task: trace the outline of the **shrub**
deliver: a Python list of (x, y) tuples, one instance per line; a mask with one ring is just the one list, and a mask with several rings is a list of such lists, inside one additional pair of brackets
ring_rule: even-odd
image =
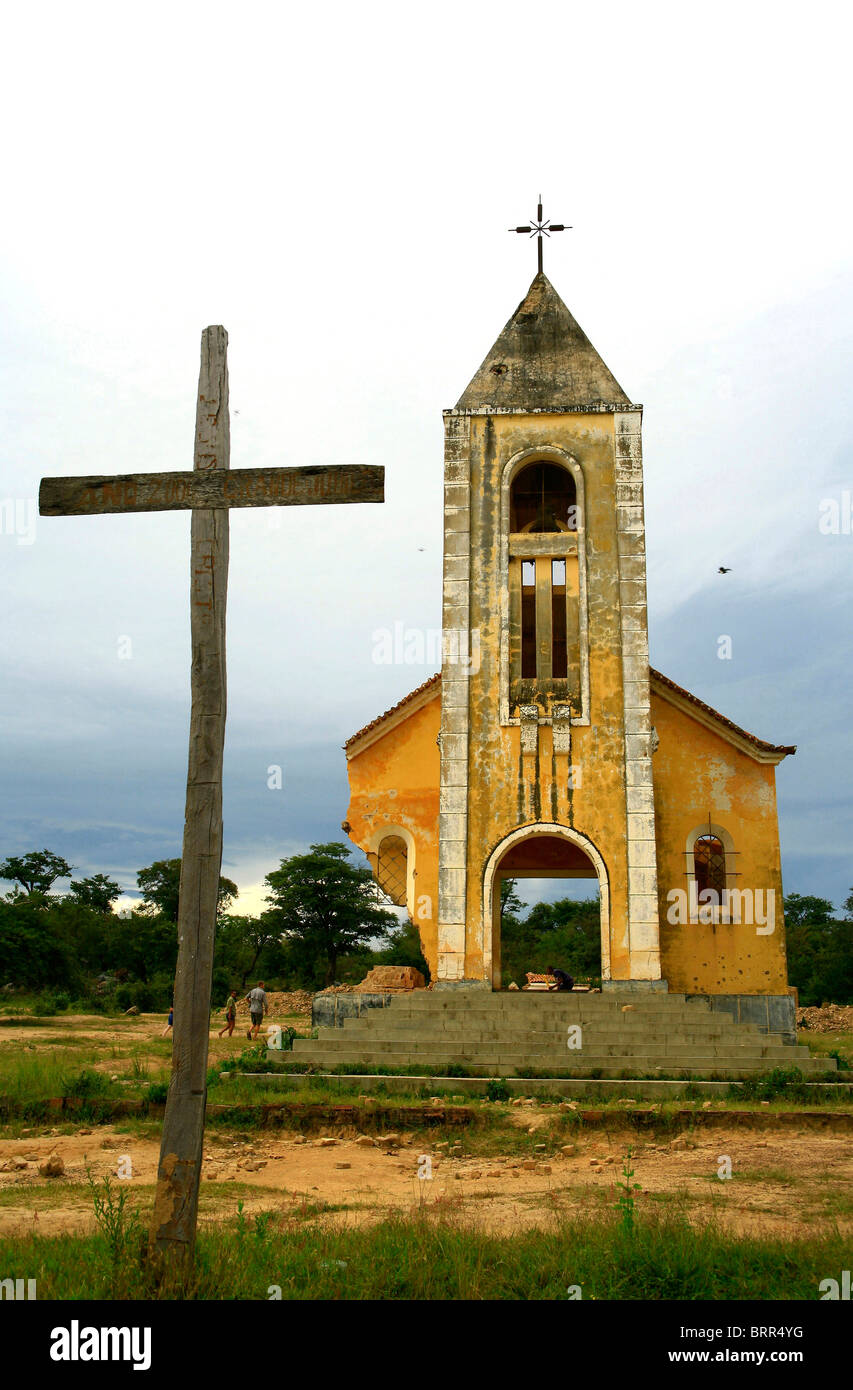
[(510, 1099), (510, 1090), (505, 1080), (498, 1078), (493, 1078), (488, 1081), (486, 1092), (487, 1097), (490, 1101), (497, 1102), (506, 1101)]
[(75, 1076), (68, 1075), (63, 1082), (62, 1093), (64, 1097), (87, 1098), (105, 1095), (109, 1091), (110, 1083), (108, 1078), (102, 1073), (89, 1069), (84, 1069)]
[(139, 981), (121, 985), (115, 990), (115, 998), (117, 1006), (123, 1011), (135, 1005), (141, 1012), (152, 1012), (155, 1008), (155, 1000), (154, 991), (149, 983)]
[(803, 1074), (799, 1068), (774, 1068), (772, 1071), (745, 1077), (742, 1081), (731, 1085), (729, 1091), (731, 1098), (743, 1098), (760, 1101), (765, 1100), (781, 1099), (804, 1102), (810, 1098)]

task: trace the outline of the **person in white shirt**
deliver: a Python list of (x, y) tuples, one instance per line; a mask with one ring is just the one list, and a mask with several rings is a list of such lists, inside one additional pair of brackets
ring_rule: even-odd
[(251, 1040), (256, 1038), (264, 1017), (268, 1010), (267, 998), (264, 988), (264, 981), (259, 981), (257, 987), (251, 990), (245, 997), (249, 1003), (252, 1027), (247, 1031), (247, 1037)]

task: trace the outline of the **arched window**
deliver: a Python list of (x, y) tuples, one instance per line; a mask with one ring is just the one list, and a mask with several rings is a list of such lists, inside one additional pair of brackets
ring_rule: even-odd
[(577, 511), (574, 479), (567, 469), (557, 464), (545, 462), (534, 462), (523, 468), (512, 483), (510, 530), (514, 533), (536, 534), (569, 532), (577, 529)]
[(510, 680), (508, 684), (512, 708), (535, 704), (549, 716), (552, 702), (571, 704), (577, 712), (580, 708), (579, 599), (579, 527), (576, 482), (572, 471), (562, 464), (545, 460), (534, 460), (522, 466), (509, 485)]
[(384, 837), (378, 848), (376, 877), (381, 889), (395, 905), (405, 907), (407, 903), (407, 883), (408, 853), (405, 841), (399, 836), (392, 835)]
[(703, 834), (695, 840), (693, 850), (694, 873), (697, 896), (710, 889), (718, 895), (717, 901), (722, 902), (727, 885), (726, 862), (726, 850), (721, 840), (713, 834)]

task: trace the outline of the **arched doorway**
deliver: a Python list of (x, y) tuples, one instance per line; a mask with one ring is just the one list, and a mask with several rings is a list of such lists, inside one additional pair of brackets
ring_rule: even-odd
[(541, 823), (534, 826), (522, 827), (505, 837), (494, 849), (487, 862), (484, 873), (483, 916), (483, 931), (485, 976), (496, 990), (501, 988), (500, 915), (500, 883), (506, 879), (533, 878), (586, 878), (597, 880), (601, 906), (601, 972), (603, 980), (610, 978), (610, 908), (607, 870), (599, 851), (589, 839), (573, 829), (553, 823)]

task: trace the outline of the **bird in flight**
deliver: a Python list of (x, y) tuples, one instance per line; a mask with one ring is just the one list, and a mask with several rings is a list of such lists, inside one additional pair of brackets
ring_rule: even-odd
[(720, 566), (718, 569), (718, 573), (723, 574), (731, 572), (731, 567)]

